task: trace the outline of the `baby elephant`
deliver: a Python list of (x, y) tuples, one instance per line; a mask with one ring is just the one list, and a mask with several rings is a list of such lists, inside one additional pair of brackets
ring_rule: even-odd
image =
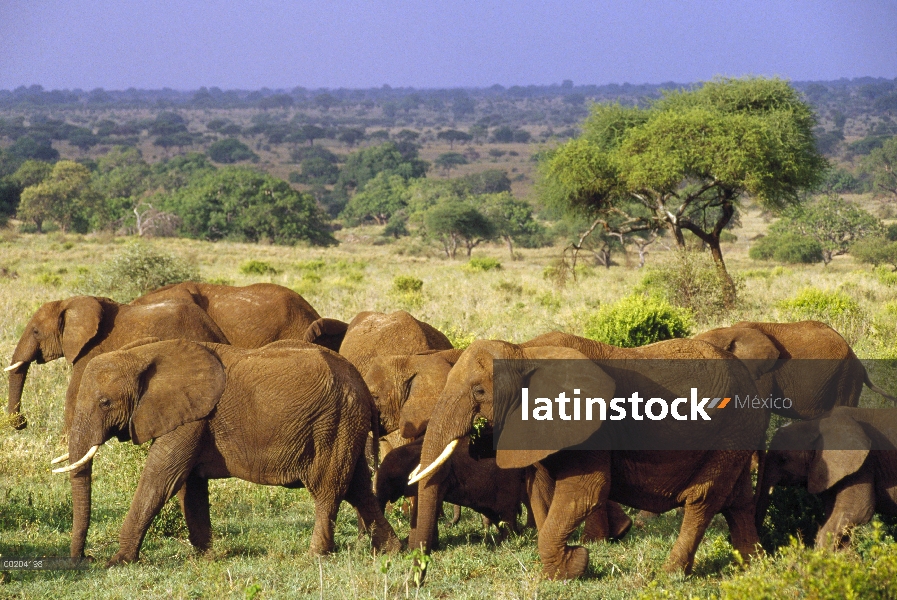
[[(438, 483), (441, 499), (435, 506), (442, 506), (442, 500), (475, 510), (496, 525), (503, 522), (514, 532), (518, 532), (517, 517), (521, 503), (526, 503), (525, 469), (499, 469), (492, 458), (476, 460), (469, 455), (469, 438), (464, 438), (449, 461), (436, 476), (440, 478)], [(420, 438), (390, 451), (385, 457), (376, 474), (376, 494), (381, 510), (390, 502), (394, 502), (403, 496), (413, 499), (417, 494), (418, 484), (408, 485), (409, 475), (419, 463), (424, 439)], [(416, 527), (416, 507), (411, 516), (412, 528)], [(506, 530), (500, 527), (501, 539), (505, 536)]]
[(356, 369), (336, 353), (305, 342), (286, 340), (252, 350), (225, 345), (174, 340), (135, 345), (94, 358), (86, 368), (78, 394), (69, 439), (69, 456), (78, 461), (56, 472), (70, 471), (73, 497), (72, 557), (82, 557), (89, 524), (92, 458), (101, 444), (113, 437), (138, 444), (154, 440), (119, 538), (120, 548), (107, 565), (135, 561), (149, 525), (167, 500), (178, 491), (192, 544), (202, 551), (210, 547), (211, 535), (208, 479), (237, 477), (254, 483), (308, 488), (315, 505), (315, 522), (310, 549), (312, 553), (329, 553), (334, 547), (334, 521), (343, 498), (355, 507), (373, 539), (374, 546), (383, 551), (399, 550), (399, 541), (377, 504), (363, 452), (364, 442), (378, 419), (368, 391)]
[(816, 538), (816, 546), (844, 547), (849, 541), (849, 531), (853, 526), (869, 522), (875, 512), (897, 517), (897, 409), (868, 409), (840, 407), (831, 411), (828, 416), (810, 421), (792, 423), (780, 428), (773, 437), (764, 468), (756, 513), (758, 526), (764, 519), (769, 502), (770, 487), (777, 485), (804, 485), (810, 493), (822, 495), (827, 517)]

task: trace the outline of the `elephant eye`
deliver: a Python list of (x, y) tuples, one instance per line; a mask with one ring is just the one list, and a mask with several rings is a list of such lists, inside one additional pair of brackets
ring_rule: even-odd
[(104, 408), (108, 408), (110, 406), (111, 402), (109, 398), (105, 397), (101, 397), (99, 400), (99, 405)]
[(481, 397), (485, 395), (485, 389), (481, 386), (477, 386), (473, 389), (475, 396), (480, 397)]

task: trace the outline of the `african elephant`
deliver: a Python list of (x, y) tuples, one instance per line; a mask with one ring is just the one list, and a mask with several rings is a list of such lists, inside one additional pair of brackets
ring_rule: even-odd
[(897, 517), (897, 409), (869, 409), (837, 407), (824, 417), (802, 422), (793, 422), (778, 429), (771, 442), (758, 490), (756, 516), (758, 526), (763, 521), (769, 504), (771, 488), (776, 485), (797, 485), (806, 487), (810, 493), (821, 495), (824, 502), (826, 520), (816, 536), (816, 546), (842, 547), (849, 541), (849, 531), (853, 526), (869, 522), (875, 512)]
[[(589, 515), (597, 515), (602, 522), (595, 524), (606, 532), (595, 537), (610, 537), (605, 503), (610, 500), (641, 509), (661, 512), (684, 505), (685, 512), (679, 536), (666, 563), (667, 570), (691, 571), (697, 547), (712, 517), (721, 511), (730, 527), (733, 545), (744, 557), (754, 554), (758, 539), (753, 517), (754, 507), (749, 467), (752, 453), (761, 447), (769, 417), (768, 411), (710, 409), (709, 422), (636, 420), (612, 421), (574, 421), (564, 436), (562, 450), (502, 450), (500, 439), (496, 459), (500, 468), (521, 468), (536, 465), (546, 471), (555, 488), (546, 515), (535, 510), (539, 552), (546, 575), (553, 578), (581, 577), (588, 565), (588, 550), (566, 545), (570, 535)], [(724, 397), (734, 390), (756, 390), (750, 372), (733, 355), (700, 341), (676, 339), (641, 348), (641, 355), (656, 358), (701, 359), (687, 362), (688, 377), (672, 375), (660, 382), (649, 366), (640, 374), (638, 361), (628, 361), (627, 368), (616, 368), (604, 361), (599, 369), (596, 359), (613, 358), (614, 347), (573, 336), (550, 334), (556, 345), (523, 347), (496, 341), (476, 341), (467, 348), (453, 368), (427, 428), (419, 472), (411, 481), (420, 481), (418, 526), (409, 539), (409, 547), (430, 549), (433, 523), (426, 520), (434, 511), (428, 507), (438, 498), (438, 486), (430, 484), (433, 474), (451, 454), (459, 439), (470, 434), (474, 420), (480, 416), (494, 424), (493, 385), (493, 359), (518, 359), (513, 386), (553, 377), (541, 359), (577, 360), (578, 377), (588, 385), (590, 395), (625, 398), (639, 392), (645, 397), (688, 397), (690, 388), (701, 390), (701, 395)], [(689, 448), (697, 439), (705, 449), (659, 450), (628, 450), (624, 449), (572, 450), (595, 435), (651, 441), (672, 448)], [(584, 352), (560, 346), (564, 343), (582, 347)]]
[(397, 432), (405, 439), (413, 439), (423, 434), (431, 413), (448, 377), (449, 372), (462, 351), (453, 349), (419, 354), (380, 356), (371, 357), (368, 368), (363, 376), (380, 413), (381, 435)]
[(193, 303), (207, 312), (224, 333), (230, 344), (244, 348), (259, 348), (277, 340), (294, 339), (312, 342), (337, 351), (348, 326), (340, 320), (321, 318), (317, 312), (302, 296), (286, 287), (269, 283), (258, 283), (243, 287), (191, 282), (184, 282), (160, 288), (132, 301), (132, 305), (152, 304), (165, 300), (178, 300)]
[(11, 416), (20, 415), (15, 425), (17, 429), (22, 429), (28, 424), (20, 414), (22, 392), (29, 367), (32, 362), (40, 364), (63, 357), (74, 366), (66, 395), (65, 424), (67, 430), (71, 420), (71, 413), (84, 369), (91, 359), (104, 353), (116, 350), (133, 341), (148, 337), (163, 339), (181, 338), (200, 341), (229, 343), (226, 336), (211, 318), (201, 308), (189, 303), (171, 301), (138, 306), (124, 305), (107, 298), (88, 296), (76, 296), (64, 300), (48, 302), (41, 306), (30, 319), (13, 353), (9, 378), (8, 412)]
[(405, 311), (397, 311), (392, 313), (362, 312), (356, 315), (349, 324), (339, 350), (340, 354), (346, 358), (364, 375), (368, 370), (375, 356), (407, 355), (434, 350), (451, 350), (453, 346), (446, 336), (430, 325), (415, 318)]
[(69, 455), (80, 459), (56, 472), (70, 471), (74, 511), (71, 557), (82, 557), (90, 520), (92, 459), (101, 444), (113, 437), (139, 445), (153, 439), (140, 480), (119, 537), (120, 548), (108, 565), (134, 561), (151, 522), (167, 500), (179, 490), (191, 543), (200, 550), (208, 549), (211, 539), (208, 479), (237, 477), (254, 483), (308, 488), (315, 503), (315, 524), (310, 547), (312, 554), (333, 551), (333, 523), (343, 498), (356, 508), (379, 550), (398, 550), (399, 541), (378, 507), (362, 450), (368, 432), (376, 428), (376, 414), (368, 391), (357, 371), (338, 354), (305, 342), (287, 340), (252, 350), (217, 344), (200, 344), (179, 339), (143, 344), (103, 355), (88, 363), (77, 397), (69, 440)]
[[(521, 503), (526, 504), (525, 469), (500, 469), (495, 464), (495, 460), (488, 458), (474, 459), (469, 452), (469, 439), (463, 439), (445, 467), (437, 473), (438, 480), (433, 483), (439, 487), (437, 507), (444, 501), (473, 509), (498, 526), (503, 521), (511, 531), (518, 532), (517, 518)], [(383, 460), (377, 472), (375, 483), (376, 496), (382, 510), (388, 502), (394, 502), (403, 496), (410, 499), (417, 496), (417, 484), (408, 485), (409, 475), (419, 463), (424, 439), (417, 439), (390, 452)], [(412, 529), (417, 525), (416, 510), (412, 510), (411, 521)], [(435, 530), (432, 534), (435, 545), (439, 533)], [(500, 528), (501, 538), (505, 536), (507, 530)]]
[(841, 335), (825, 323), (814, 321), (804, 321), (793, 323), (743, 322), (727, 327), (710, 330), (693, 337), (728, 351), (743, 360), (754, 376), (761, 398), (788, 398), (792, 402), (790, 407), (777, 403), (771, 407), (772, 411), (786, 417), (798, 419), (812, 419), (837, 406), (857, 406), (864, 382), (871, 389), (892, 401), (896, 400), (871, 382), (864, 366)]

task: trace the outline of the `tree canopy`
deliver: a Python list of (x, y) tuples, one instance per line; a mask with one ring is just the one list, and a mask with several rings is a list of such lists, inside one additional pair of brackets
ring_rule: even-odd
[[(725, 272), (719, 237), (735, 215), (740, 203), (746, 195), (765, 208), (777, 211), (799, 202), (801, 191), (813, 188), (823, 177), (828, 164), (816, 148), (812, 129), (817, 121), (810, 107), (788, 83), (775, 78), (716, 79), (697, 89), (672, 92), (645, 108), (597, 104), (584, 124), (582, 135), (557, 148), (543, 164), (545, 200), (605, 222), (609, 215), (623, 216), (618, 227), (620, 232), (668, 228), (681, 248), (685, 245), (683, 230), (689, 230), (709, 246), (717, 265)], [(624, 208), (627, 201), (649, 209), (646, 215), (630, 215)]]
[(281, 244), (290, 244), (300, 241), (323, 246), (336, 244), (325, 218), (312, 197), (292, 189), (287, 182), (246, 168), (226, 167), (209, 174), (175, 193), (169, 201), (168, 208), (183, 219), (180, 231), (189, 237), (209, 240), (230, 239), (254, 242), (265, 239)]

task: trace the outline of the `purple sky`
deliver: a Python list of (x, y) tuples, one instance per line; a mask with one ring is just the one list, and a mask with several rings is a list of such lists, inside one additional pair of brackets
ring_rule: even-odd
[(279, 0), (0, 0), (0, 90), (38, 83), (47, 88), (171, 88), (189, 90), (208, 85), (228, 89), (348, 87), (477, 87), (559, 83), (566, 78), (577, 84), (691, 82), (722, 75), (775, 75), (794, 80), (849, 78), (863, 76), (897, 78), (897, 0), (675, 0), (660, 1), (410, 0), (329, 1)]

